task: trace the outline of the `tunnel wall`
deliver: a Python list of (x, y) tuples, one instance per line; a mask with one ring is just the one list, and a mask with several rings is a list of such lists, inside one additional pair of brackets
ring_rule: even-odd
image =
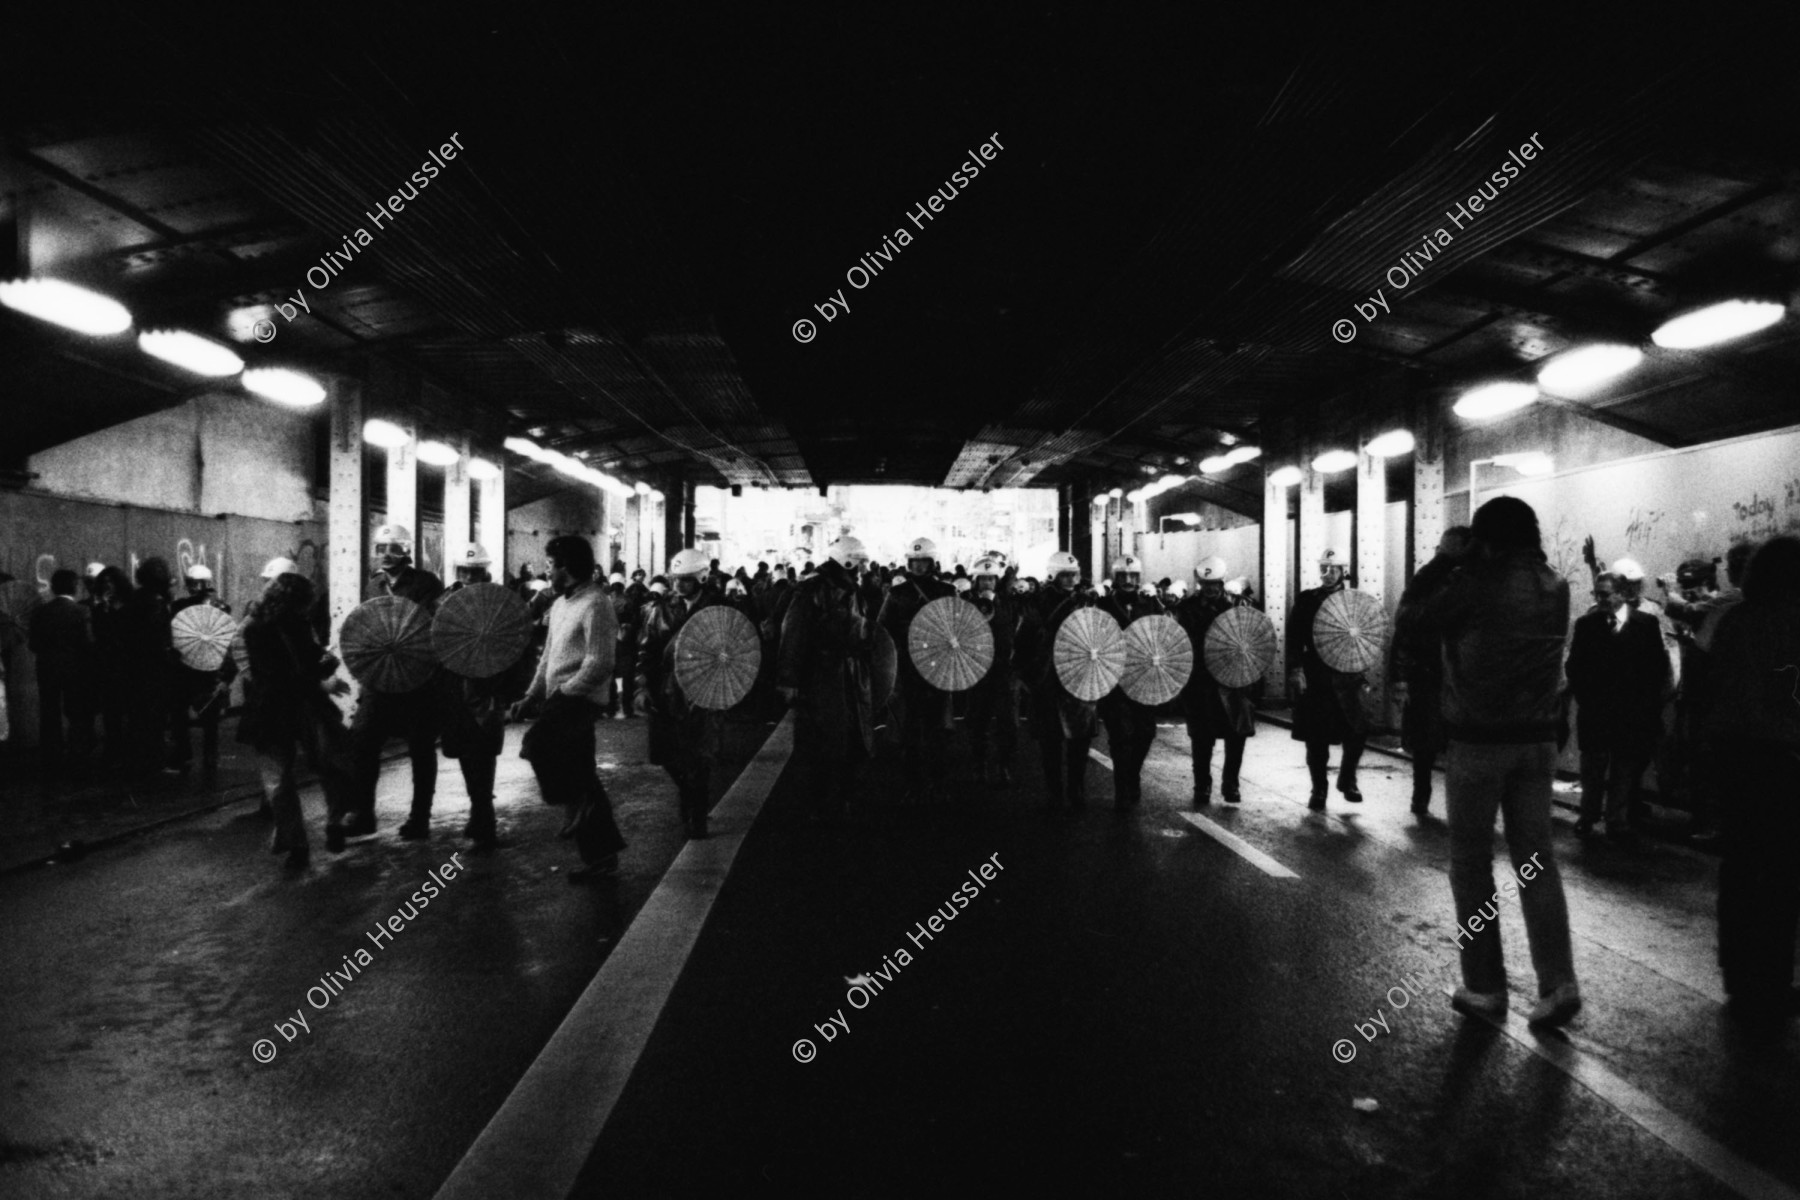
[[(601, 535), (605, 527), (601, 492), (591, 487), (573, 487), (509, 511), (506, 524), (506, 560), (515, 574), (521, 565), (529, 563), (536, 575), (547, 571), (546, 546), (552, 538), (566, 533), (586, 537), (595, 549), (597, 563), (604, 569), (611, 565), (605, 560), (611, 540)], [(632, 557), (627, 548), (627, 560)]]

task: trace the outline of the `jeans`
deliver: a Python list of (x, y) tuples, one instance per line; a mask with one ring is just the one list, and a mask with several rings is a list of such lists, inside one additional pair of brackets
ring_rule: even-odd
[[(1518, 895), (1541, 995), (1575, 979), (1567, 905), (1554, 855), (1551, 831), (1552, 784), (1558, 752), (1554, 741), (1524, 744), (1487, 744), (1452, 741), (1449, 752), (1446, 793), (1451, 846), (1451, 884), (1459, 927), (1468, 928), (1468, 918), (1493, 900), (1496, 889), (1492, 869), (1493, 826), (1497, 809), (1504, 814), (1504, 833), (1515, 870), (1538, 855), (1534, 878), (1520, 882)], [(1487, 921), (1480, 931), (1459, 939), (1464, 983), (1472, 992), (1493, 993), (1508, 990), (1498, 922)]]

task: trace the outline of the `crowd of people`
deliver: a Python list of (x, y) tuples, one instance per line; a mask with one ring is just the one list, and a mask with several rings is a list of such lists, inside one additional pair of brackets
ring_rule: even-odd
[[(1057, 634), (1078, 611), (1096, 608), (1123, 628), (1151, 616), (1170, 616), (1199, 648), (1215, 620), (1255, 598), (1218, 557), (1197, 564), (1192, 589), (1143, 585), (1140, 561), (1126, 554), (1092, 587), (1069, 552), (1052, 554), (1041, 584), (996, 554), (944, 571), (930, 538), (917, 539), (891, 568), (872, 562), (856, 537), (839, 537), (818, 564), (727, 572), (695, 548), (678, 551), (665, 574), (600, 572), (586, 539), (562, 535), (547, 545), (548, 571), (508, 580), (536, 621), (534, 648), (512, 670), (481, 680), (437, 669), (411, 692), (363, 689), (347, 728), (334, 698), (348, 688), (321, 637), (316, 589), (287, 559), (273, 559), (241, 631), (248, 667), (238, 739), (255, 750), (276, 829), (270, 846), (297, 867), (309, 860), (294, 771), (304, 755), (324, 785), (329, 849), (376, 831), (375, 788), (383, 745), (399, 737), (410, 757), (412, 801), (400, 838), (428, 838), (440, 750), (459, 762), (471, 801), (464, 833), (480, 850), (498, 846), (493, 789), (507, 721), (530, 719), (521, 748), (547, 801), (564, 806), (584, 879), (614, 873), (624, 843), (594, 763), (597, 720), (647, 718), (650, 761), (671, 774), (687, 836), (703, 839), (726, 714), (691, 702), (673, 668), (671, 648), (687, 620), (715, 605), (737, 610), (760, 645), (763, 670), (737, 711), (769, 722), (794, 709), (796, 762), (817, 820), (843, 819), (884, 724), (899, 742), (906, 795), (926, 801), (948, 795), (949, 742), (961, 721), (979, 785), (996, 790), (1013, 784), (1021, 714), (1039, 748), (1047, 807), (1085, 810), (1091, 743), (1105, 727), (1118, 812), (1141, 804), (1141, 773), (1160, 719), (1184, 720), (1191, 744), (1194, 808), (1212, 803), (1214, 750), (1224, 742), (1220, 798), (1241, 804), (1240, 772), (1261, 683), (1229, 685), (1196, 652), (1191, 675), (1171, 701), (1147, 705), (1116, 687), (1094, 700), (1074, 694), (1055, 669)], [(1678, 783), (1721, 852), (1720, 961), (1737, 1011), (1790, 1012), (1800, 868), (1800, 539), (1731, 547), (1721, 587), (1704, 561), (1685, 564), (1652, 601), (1636, 562), (1600, 563), (1589, 545), (1594, 605), (1573, 617), (1568, 582), (1548, 567), (1531, 507), (1502, 496), (1450, 531), (1404, 592), (1389, 644), (1388, 679), (1402, 707), (1402, 742), (1413, 758), (1413, 812), (1429, 814), (1434, 767), (1443, 764), (1458, 926), (1473, 918), (1457, 1006), (1493, 1016), (1507, 1006), (1497, 926), (1479, 924), (1493, 886), (1490, 838), (1499, 812), (1515, 867), (1535, 863), (1537, 879), (1520, 893), (1540, 989), (1534, 1023), (1566, 1023), (1581, 1006), (1550, 829), (1552, 778), (1572, 725), (1580, 755), (1580, 832), (1627, 838), (1652, 760), (1665, 787)], [(134, 574), (95, 564), (81, 598), (73, 571), (58, 571), (29, 631), (41, 688), (45, 764), (94, 753), (98, 719), (107, 756), (137, 772), (185, 770), (197, 722), (206, 769), (217, 765), (218, 718), (237, 665), (231, 656), (214, 673), (183, 666), (170, 649), (171, 618), (182, 606), (220, 603), (204, 566), (188, 569), (177, 601), (166, 562), (150, 558)], [(1326, 806), (1331, 746), (1341, 747), (1336, 789), (1347, 803), (1361, 803), (1356, 771), (1371, 728), (1366, 674), (1333, 666), (1314, 638), (1317, 613), (1350, 581), (1343, 553), (1332, 548), (1319, 558), (1320, 585), (1297, 595), (1286, 629), (1293, 738), (1304, 743), (1314, 810)], [(992, 633), (993, 662), (973, 687), (953, 694), (924, 677), (906, 650), (910, 625), (928, 604), (956, 595), (973, 605)], [(413, 564), (410, 532), (387, 525), (375, 537), (377, 590), (434, 611), (449, 592), (489, 580), (489, 555), (472, 545), (454, 561), (451, 585)]]

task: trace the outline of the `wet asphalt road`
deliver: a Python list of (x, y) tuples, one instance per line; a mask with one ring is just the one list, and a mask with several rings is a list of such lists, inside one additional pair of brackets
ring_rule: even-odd
[[(498, 787), (503, 850), (473, 857), (460, 834), (468, 804), (455, 763), (441, 762), (433, 839), (422, 844), (394, 837), (411, 797), (405, 759), (386, 765), (377, 799), (382, 829), (335, 857), (322, 848), (323, 802), (314, 788), (305, 796), (315, 858), (302, 878), (285, 876), (253, 800), (116, 845), (72, 865), (44, 868), (0, 879), (0, 943), (7, 949), (1, 1008), (0, 1194), (9, 1197), (430, 1197), (559, 1023), (682, 844), (673, 785), (645, 762), (643, 721), (601, 722), (600, 759), (628, 847), (617, 883), (569, 887), (564, 874), (577, 860), (572, 844), (555, 840), (563, 813), (540, 803), (512, 727)], [(379, 947), (367, 933), (394, 913), (453, 852), (469, 867)], [(734, 729), (728, 756), (741, 765), (769, 733), (762, 724)], [(352, 976), (319, 1009), (306, 994), (334, 969)], [(252, 1057), (259, 1038), (276, 1049), (266, 1066)], [(344, 964), (361, 947), (371, 954), (361, 971)], [(714, 791), (721, 795), (735, 772), (719, 771)]]
[[(1505, 1035), (1455, 1016), (1437, 989), (1455, 983), (1444, 826), (1408, 816), (1406, 765), (1373, 755), (1364, 772), (1365, 806), (1307, 815), (1300, 747), (1267, 725), (1250, 745), (1243, 808), (1206, 814), (1300, 876), (1275, 879), (1181, 819), (1190, 786), (1183, 733), (1165, 728), (1147, 770), (1143, 810), (1112, 814), (1110, 773), (1094, 763), (1089, 813), (1043, 815), (1028, 736), (1017, 789), (988, 798), (965, 782), (947, 806), (903, 806), (892, 750), (867, 775), (863, 807), (845, 829), (821, 829), (801, 819), (806, 781), (786, 772), (753, 830), (576, 1194), (619, 1196), (730, 1194), (957, 1195), (983, 1191), (1205, 1196), (1723, 1197), (1733, 1194), (1601, 1098)], [(575, 858), (515, 757), (503, 760), (502, 821), (512, 846), (486, 859), (461, 849), (466, 805), (453, 766), (441, 773), (438, 832), (426, 847), (393, 839), (409, 790), (403, 761), (384, 771), (382, 835), (285, 880), (248, 805), (167, 829), (78, 863), (0, 880), (0, 926), (10, 969), (1, 1014), (0, 1195), (429, 1197), (542, 1046), (680, 847), (672, 787), (643, 760), (642, 723), (602, 724), (602, 756), (630, 848), (617, 886), (569, 888), (561, 877)], [(1569, 1035), (1580, 1056), (1791, 1186), (1800, 1183), (1800, 1035), (1750, 1046), (1723, 1024), (1711, 955), (1714, 861), (1675, 847), (1585, 848), (1560, 833), (1586, 1008)], [(469, 867), (318, 1011), (305, 994), (454, 851)], [(985, 861), (1004, 867), (928, 942), (906, 937)], [(1502, 920), (1516, 1004), (1535, 992), (1515, 903)], [(845, 977), (883, 969), (890, 981), (852, 1001)], [(747, 760), (768, 729), (735, 730), (731, 754)], [(288, 1042), (275, 1026), (299, 1008), (312, 1026)], [(272, 1064), (252, 1060), (257, 1038), (276, 1043)], [(815, 1044), (812, 1062), (794, 1060), (799, 1038)]]

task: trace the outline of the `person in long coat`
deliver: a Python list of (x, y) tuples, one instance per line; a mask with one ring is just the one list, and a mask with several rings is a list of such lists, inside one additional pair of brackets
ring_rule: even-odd
[(349, 685), (334, 675), (337, 663), (317, 642), (306, 615), (314, 597), (310, 579), (282, 568), (293, 565), (279, 558), (264, 569), (268, 583), (241, 631), (249, 663), (237, 739), (256, 750), (266, 800), (272, 808), (276, 823), (270, 852), (287, 854), (286, 866), (300, 869), (308, 863), (309, 849), (295, 776), (297, 757), (304, 750), (322, 782), (328, 809), (328, 829), (338, 828), (353, 787), (347, 740), (339, 711), (329, 698), (347, 691)]
[[(1012, 769), (1018, 742), (1018, 711), (1014, 656), (1018, 633), (1024, 618), (1024, 607), (1012, 590), (1014, 569), (1002, 566), (996, 557), (979, 559), (972, 570), (974, 585), (967, 598), (986, 618), (993, 637), (993, 661), (985, 676), (969, 691), (968, 725), (971, 748), (983, 783), (1005, 788), (1013, 783)], [(990, 743), (998, 753), (991, 763), (988, 754)]]
[[(928, 538), (917, 538), (909, 545), (906, 572), (901, 581), (893, 585), (879, 606), (879, 621), (899, 651), (898, 701), (901, 707), (900, 735), (905, 773), (905, 794), (910, 798), (937, 799), (943, 788), (949, 731), (953, 728), (952, 694), (928, 683), (919, 672), (907, 647), (911, 622), (929, 602), (957, 595), (954, 585), (939, 578), (935, 544)], [(863, 598), (866, 604), (874, 598), (865, 586)]]
[(124, 763), (128, 755), (127, 713), (128, 709), (128, 613), (134, 589), (130, 578), (121, 567), (105, 565), (93, 578), (94, 599), (92, 620), (95, 644), (93, 694), (104, 735), (104, 756), (113, 766)]
[[(191, 729), (196, 718), (202, 728), (202, 767), (209, 777), (217, 770), (219, 751), (219, 725), (237, 667), (228, 654), (217, 669), (203, 672), (186, 666), (174, 655), (171, 667), (170, 726), (173, 743), (169, 766), (186, 773), (192, 762)], [(184, 586), (188, 594), (171, 605), (171, 620), (189, 607), (208, 606), (230, 615), (232, 607), (217, 597), (210, 568), (195, 563), (184, 572)]]
[(175, 670), (170, 622), (173, 579), (167, 560), (155, 555), (139, 564), (134, 574), (137, 586), (122, 614), (123, 640), (123, 682), (125, 687), (130, 766), (139, 774), (153, 773), (163, 767), (168, 745), (168, 701)]
[(1325, 663), (1314, 644), (1313, 627), (1318, 612), (1330, 595), (1345, 588), (1347, 582), (1346, 559), (1340, 551), (1328, 548), (1320, 558), (1321, 586), (1301, 592), (1289, 616), (1286, 647), (1291, 690), (1300, 692), (1294, 710), (1293, 739), (1304, 742), (1311, 781), (1309, 809), (1324, 810), (1327, 794), (1330, 746), (1341, 743), (1344, 748), (1336, 788), (1348, 802), (1359, 803), (1363, 798), (1357, 786), (1357, 770), (1370, 726), (1361, 701), (1367, 686), (1364, 674), (1335, 671)]
[(1054, 808), (1066, 799), (1073, 812), (1083, 812), (1086, 805), (1086, 776), (1089, 748), (1099, 728), (1098, 704), (1073, 697), (1063, 686), (1054, 668), (1054, 643), (1063, 622), (1078, 609), (1095, 605), (1098, 599), (1092, 591), (1081, 587), (1080, 565), (1072, 554), (1061, 550), (1051, 556), (1048, 571), (1050, 582), (1029, 597), (1014, 656), (1030, 692), (1030, 725), (1040, 748), (1048, 807)]
[(673, 586), (669, 594), (655, 596), (643, 607), (636, 651), (637, 681), (649, 721), (649, 762), (664, 767), (677, 786), (681, 816), (689, 839), (706, 838), (710, 798), (711, 773), (723, 743), (724, 714), (693, 705), (685, 695), (674, 669), (673, 645), (681, 629), (698, 611), (723, 602), (717, 591), (707, 585), (708, 563), (699, 550), (687, 549), (674, 556), (668, 572)]
[[(1156, 706), (1139, 703), (1117, 686), (1098, 702), (1098, 713), (1108, 733), (1108, 746), (1113, 764), (1115, 810), (1122, 813), (1138, 807), (1141, 799), (1141, 770), (1157, 734)], [(1112, 561), (1112, 590), (1096, 607), (1112, 616), (1122, 630), (1140, 618), (1166, 613), (1154, 593), (1147, 593), (1141, 588), (1142, 571), (1140, 561), (1133, 556), (1121, 556)]]
[(861, 594), (857, 576), (868, 558), (859, 540), (845, 536), (832, 544), (830, 556), (816, 574), (793, 590), (780, 633), (778, 687), (796, 712), (794, 755), (807, 774), (818, 815), (828, 821), (843, 817), (862, 765), (872, 757), (874, 745), (873, 694), (873, 654), (878, 624)]
[(1604, 813), (1608, 838), (1621, 839), (1628, 835), (1629, 805), (1661, 735), (1664, 691), (1670, 668), (1656, 617), (1629, 609), (1617, 575), (1605, 570), (1594, 577), (1595, 609), (1575, 621), (1566, 668), (1567, 683), (1576, 700), (1582, 793), (1577, 833), (1589, 833)]
[(1196, 810), (1210, 804), (1212, 793), (1212, 754), (1217, 740), (1226, 743), (1220, 792), (1225, 803), (1241, 803), (1240, 773), (1248, 738), (1255, 734), (1255, 716), (1250, 687), (1227, 687), (1210, 674), (1202, 650), (1208, 632), (1216, 619), (1237, 605), (1225, 590), (1227, 567), (1222, 558), (1208, 558), (1195, 567), (1196, 589), (1180, 601), (1172, 615), (1188, 635), (1194, 648), (1194, 670), (1181, 694), (1180, 703), (1190, 741), (1194, 783), (1193, 806)]
[(1441, 642), (1423, 633), (1418, 617), (1430, 600), (1448, 585), (1454, 568), (1462, 562), (1470, 547), (1469, 527), (1457, 526), (1444, 531), (1433, 559), (1418, 571), (1405, 589), (1395, 616), (1388, 671), (1394, 697), (1402, 706), (1402, 747), (1413, 756), (1411, 813), (1427, 815), (1433, 788), (1433, 767), (1448, 748), (1448, 735), (1442, 712), (1443, 664)]
[(1785, 535), (1771, 538), (1752, 556), (1743, 578), (1743, 600), (1720, 619), (1711, 642), (1709, 668), (1714, 684), (1707, 727), (1716, 751), (1723, 850), (1718, 897), (1719, 960), (1733, 1017), (1778, 1028), (1800, 1011), (1800, 992), (1795, 989), (1796, 933), (1800, 926), (1800, 538)]

